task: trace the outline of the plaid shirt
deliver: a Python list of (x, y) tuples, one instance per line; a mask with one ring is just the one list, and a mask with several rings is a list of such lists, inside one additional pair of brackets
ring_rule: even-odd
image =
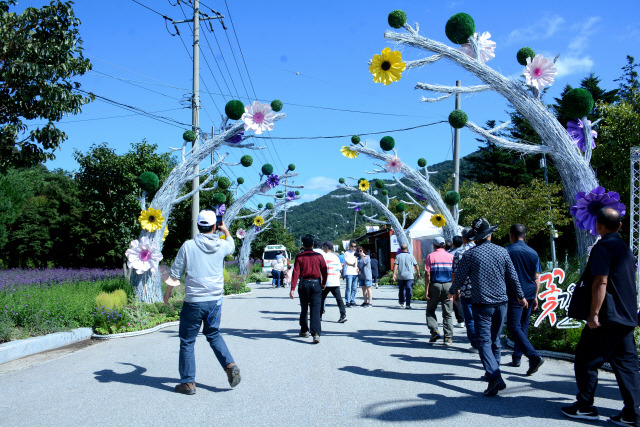
[[(463, 244), (463, 246), (457, 249), (454, 254), (453, 265), (453, 274), (456, 275), (457, 268), (464, 253), (470, 249), (476, 246), (474, 242), (470, 240), (470, 242)], [(461, 293), (461, 297), (467, 299), (471, 299), (471, 283), (469, 277), (466, 277), (464, 284), (460, 289)]]

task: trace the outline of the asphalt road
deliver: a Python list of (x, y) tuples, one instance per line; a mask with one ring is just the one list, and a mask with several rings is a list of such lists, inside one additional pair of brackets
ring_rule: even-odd
[[(333, 299), (329, 296), (320, 345), (313, 345), (310, 339), (298, 338), (299, 301), (288, 299), (288, 289), (274, 289), (257, 285), (251, 295), (224, 299), (222, 326), (227, 343), (241, 370), (242, 382), (234, 389), (229, 388), (226, 377), (203, 336), (196, 342), (197, 394), (190, 396), (173, 393), (173, 387), (179, 382), (177, 326), (139, 337), (105, 341), (21, 359), (0, 366), (0, 425), (314, 425), (379, 425), (384, 424), (421, 425), (428, 421), (436, 425), (491, 426), (575, 425), (560, 413), (560, 407), (573, 401), (576, 391), (572, 363), (548, 359), (535, 376), (526, 377), (527, 362), (520, 368), (503, 367), (503, 376), (509, 387), (492, 399), (481, 395), (487, 384), (478, 379), (483, 373), (477, 354), (471, 353), (462, 329), (456, 329), (453, 347), (427, 343), (429, 334), (425, 324), (424, 304), (416, 303), (411, 311), (400, 308), (396, 302), (397, 288), (373, 289), (373, 308), (348, 308), (348, 322), (337, 324), (339, 315)], [(606, 418), (619, 412), (622, 405), (613, 373), (601, 372), (596, 402), (602, 419), (598, 424), (606, 423)], [(503, 363), (510, 361), (510, 350), (503, 350)]]

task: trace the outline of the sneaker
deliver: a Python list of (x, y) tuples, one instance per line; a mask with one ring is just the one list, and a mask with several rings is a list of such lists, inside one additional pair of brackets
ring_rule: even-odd
[(413, 308), (409, 305), (408, 305), (404, 308), (406, 309), (410, 309)]
[(399, 303), (400, 307), (405, 307), (405, 304), (403, 303)]
[(175, 386), (174, 391), (178, 393), (180, 393), (188, 395), (192, 395), (196, 393), (196, 388), (195, 383), (182, 383), (180, 384)]
[(528, 376), (532, 375), (537, 372), (539, 368), (543, 365), (544, 361), (545, 360), (541, 357), (537, 357), (539, 358), (531, 360), (529, 362), (529, 368), (526, 374)]
[(454, 343), (452, 343), (452, 338), (448, 337), (447, 337), (445, 338), (444, 339), (444, 345), (449, 346), (450, 346)]
[(378, 289), (378, 284), (376, 284), (375, 288)]
[(506, 388), (506, 384), (501, 377), (502, 376), (498, 376), (488, 381), (490, 382), (487, 388), (483, 393), (486, 396), (496, 396), (500, 390), (504, 390)]
[(342, 316), (338, 321), (338, 323), (345, 323), (347, 320), (346, 316)]
[(307, 332), (300, 332), (299, 335), (299, 337), (305, 337), (303, 338), (309, 337), (309, 333)]
[(439, 340), (442, 337), (439, 335), (440, 334), (436, 332), (435, 334), (433, 333), (431, 334), (431, 338), (429, 340), (430, 343), (433, 343)]
[(592, 406), (583, 407), (580, 403), (576, 401), (570, 406), (562, 407), (561, 409), (562, 413), (568, 417), (578, 419), (594, 420), (598, 420), (599, 416), (596, 407)]
[(364, 301), (361, 305), (361, 307), (366, 307), (367, 305), (366, 301), (365, 303)]
[(320, 343), (320, 336), (318, 335), (314, 335), (313, 338), (313, 343), (316, 344)]
[(453, 326), (456, 328), (465, 328), (465, 323), (463, 322), (459, 322), (455, 325)]
[(512, 358), (512, 360), (510, 364), (510, 366), (515, 367), (520, 367), (521, 365), (521, 360), (519, 359)]
[(241, 380), (240, 371), (238, 367), (234, 362), (233, 364), (229, 364), (225, 369), (225, 370), (227, 374), (229, 384), (232, 388), (237, 386), (240, 382)]
[(350, 303), (346, 303), (345, 306), (347, 308), (349, 308), (353, 305)]
[(624, 418), (624, 417), (622, 413), (618, 414), (618, 415), (610, 417), (608, 420), (614, 424), (622, 426), (635, 426), (636, 424), (634, 419), (632, 418), (628, 418), (630, 419)]

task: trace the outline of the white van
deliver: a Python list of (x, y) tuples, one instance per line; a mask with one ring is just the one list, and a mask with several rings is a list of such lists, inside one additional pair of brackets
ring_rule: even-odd
[(272, 266), (276, 263), (276, 257), (279, 252), (281, 252), (285, 258), (285, 266), (289, 266), (289, 256), (285, 246), (283, 245), (267, 245), (264, 250), (262, 258), (262, 272), (266, 274), (271, 277)]

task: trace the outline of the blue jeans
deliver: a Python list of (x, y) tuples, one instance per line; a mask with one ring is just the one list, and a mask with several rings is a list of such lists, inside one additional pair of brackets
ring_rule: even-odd
[(500, 367), (501, 347), (500, 338), (504, 325), (507, 312), (507, 302), (496, 305), (485, 305), (473, 304), (473, 312), (476, 340), (481, 360), (489, 379), (492, 380), (500, 376)]
[(229, 363), (233, 363), (234, 361), (219, 330), (222, 304), (222, 298), (216, 301), (207, 301), (194, 303), (190, 302), (184, 302), (180, 315), (179, 334), (180, 341), (179, 364), (179, 371), (182, 383), (191, 383), (195, 382), (196, 367), (195, 364), (194, 345), (201, 326), (204, 322), (203, 332), (221, 366), (225, 368)]
[(473, 312), (472, 303), (470, 299), (464, 298), (460, 298), (458, 303), (462, 306), (465, 324), (467, 333), (467, 337), (470, 343), (473, 348), (477, 348), (477, 345), (475, 335), (475, 327), (473, 317)]
[(398, 299), (400, 304), (405, 304), (409, 307), (411, 306), (412, 288), (414, 283), (414, 279), (408, 280), (401, 280), (399, 279), (397, 280), (399, 288), (398, 295)]
[(355, 304), (355, 300), (358, 284), (358, 275), (346, 275), (345, 304)]
[(281, 272), (277, 270), (273, 269), (272, 270), (272, 285), (277, 288), (278, 287), (282, 285), (282, 283)]
[(512, 357), (515, 360), (520, 360), (523, 354), (530, 359), (536, 359), (540, 357), (539, 355), (528, 339), (528, 332), (532, 307), (533, 299), (527, 301), (529, 306), (525, 309), (516, 301), (510, 301), (508, 304), (507, 325), (507, 329), (514, 342), (514, 349)]

